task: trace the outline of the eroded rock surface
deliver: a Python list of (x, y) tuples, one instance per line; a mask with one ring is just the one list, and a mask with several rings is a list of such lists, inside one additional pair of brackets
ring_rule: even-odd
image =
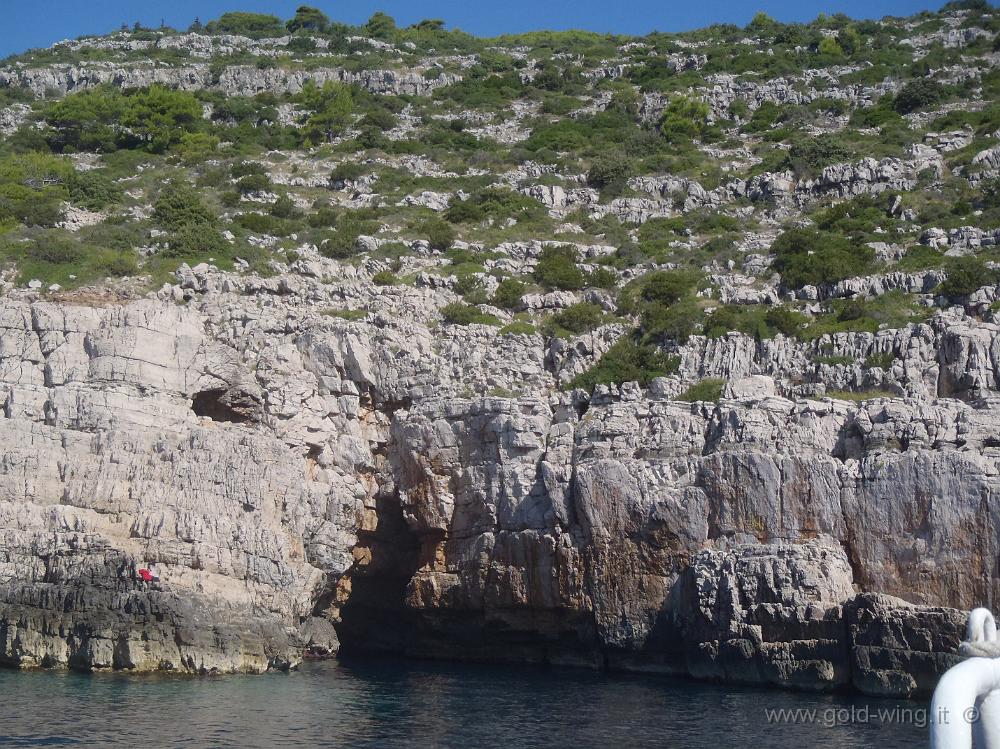
[[(356, 322), (323, 314), (334, 290), (320, 281), (255, 280), (204, 270), (183, 270), (180, 284), (146, 300), (104, 307), (7, 300), (0, 311), (4, 454), (0, 469), (2, 659), (8, 664), (107, 668), (256, 671), (296, 663), (304, 649), (335, 651), (334, 624), (349, 648), (384, 647), (425, 655), (596, 665), (816, 689), (847, 686), (888, 694), (919, 693), (948, 661), (947, 644), (958, 614), (911, 605), (969, 607), (995, 596), (997, 453), (993, 328), (943, 316), (910, 343), (899, 342), (917, 396), (857, 403), (783, 397), (787, 385), (774, 366), (790, 355), (782, 347), (754, 351), (743, 372), (736, 354), (713, 357), (697, 339), (688, 345), (679, 377), (699, 377), (724, 360), (731, 385), (719, 404), (671, 401), (669, 384), (562, 394), (539, 336), (503, 337), (481, 326), (430, 331), (423, 319), (428, 297), (449, 292), (407, 287), (376, 292), (345, 279), (333, 296), (369, 295), (372, 312)], [(153, 563), (163, 580), (150, 588), (137, 581), (136, 569)], [(525, 389), (524, 396), (462, 395), (494, 387)], [(881, 592), (909, 602), (859, 597), (859, 591)]]
[[(1000, 287), (996, 282), (998, 135), (990, 102), (996, 88), (993, 14), (950, 7), (934, 18), (888, 19), (862, 33), (842, 19), (823, 19), (792, 48), (785, 32), (748, 29), (652, 38), (607, 50), (571, 36), (571, 53), (521, 46), (515, 37), (479, 45), (462, 34), (420, 27), (382, 36), (298, 33), (257, 39), (230, 34), (137, 30), (71, 41), (9, 59), (0, 72), (0, 138), (16, 169), (5, 163), (0, 328), (0, 664), (27, 667), (232, 673), (293, 667), (303, 656), (362, 650), (673, 673), (730, 682), (890, 695), (922, 695), (952, 662), (965, 609), (995, 605), (1000, 589)], [(50, 100), (104, 88), (126, 91), (154, 85), (185, 91), (187, 130), (152, 138), (125, 117), (94, 143), (66, 130)], [(863, 251), (796, 275), (779, 237), (815, 227)], [(644, 364), (585, 390), (573, 386), (634, 332)], [(196, 192), (175, 222), (160, 171)], [(653, 273), (686, 287), (681, 293), (644, 287)], [(675, 142), (670, 108), (693, 112)], [(176, 271), (166, 286), (149, 292), (152, 272)], [(628, 347), (608, 357), (611, 367), (630, 364)], [(45, 211), (28, 210), (49, 191), (58, 196)], [(161, 580), (147, 585), (137, 571), (152, 565)], [(843, 252), (839, 242), (798, 253)], [(557, 278), (542, 271), (555, 248)], [(600, 164), (608, 144), (626, 152)]]

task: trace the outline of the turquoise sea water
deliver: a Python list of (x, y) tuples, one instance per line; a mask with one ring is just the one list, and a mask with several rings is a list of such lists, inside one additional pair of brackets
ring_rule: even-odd
[[(0, 671), (0, 746), (189, 747), (541, 747), (669, 747), (673, 749), (800, 749), (911, 748), (926, 746), (927, 729), (920, 725), (925, 703), (802, 694), (709, 685), (649, 676), (626, 676), (582, 671), (377, 660), (346, 663), (306, 663), (298, 672), (260, 676), (199, 678)], [(807, 710), (795, 719), (768, 717), (766, 710)]]

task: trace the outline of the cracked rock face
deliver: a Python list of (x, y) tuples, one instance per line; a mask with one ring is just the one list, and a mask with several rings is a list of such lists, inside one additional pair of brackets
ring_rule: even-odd
[[(13, 58), (0, 71), (0, 135), (13, 154), (45, 137), (44, 101), (101, 86), (209, 91), (197, 109), (220, 141), (202, 156), (158, 155), (121, 177), (123, 209), (69, 193), (58, 226), (78, 239), (136, 218), (138, 272), (155, 260), (180, 264), (173, 230), (157, 217), (162, 164), (208, 198), (237, 270), (223, 273), (200, 255), (156, 292), (137, 277), (73, 291), (5, 266), (0, 284), (0, 665), (91, 670), (253, 672), (294, 667), (304, 656), (376, 649), (419, 656), (616, 668), (812, 690), (855, 689), (878, 695), (923, 695), (953, 660), (966, 609), (995, 605), (1000, 592), (1000, 288), (993, 279), (959, 297), (942, 291), (954, 256), (974, 256), (1000, 243), (995, 217), (964, 199), (1000, 172), (998, 133), (937, 120), (952, 111), (987, 118), (999, 56), (967, 11), (952, 11), (939, 28), (899, 27), (915, 57), (968, 47), (977, 53), (924, 76), (948, 87), (948, 99), (877, 128), (857, 128), (853, 112), (887, 104), (914, 76), (879, 81), (853, 53), (817, 70), (718, 72), (726, 63), (707, 39), (665, 38), (623, 45), (611, 59), (498, 44), (475, 54), (442, 39), (431, 50), (359, 35), (329, 53), (333, 38), (123, 31)], [(646, 328), (643, 348), (671, 357), (660, 378), (573, 391), (572, 384), (644, 321), (618, 292), (653, 272), (697, 267), (702, 277), (685, 300), (706, 320), (691, 337)], [(706, 105), (706, 132), (669, 158), (637, 158), (621, 186), (582, 171), (592, 151), (562, 152), (558, 123), (588, 128), (627, 114), (651, 138), (675, 96), (655, 90), (661, 75), (684, 74), (686, 95)], [(877, 263), (791, 287), (775, 242), (787, 228), (819, 226), (828, 208), (857, 198), (871, 232), (833, 228), (870, 248)], [(297, 94), (328, 82), (355, 86), (359, 107), (315, 150), (291, 132), (323, 113)], [(559, 60), (568, 92), (542, 89), (481, 104), (459, 82), (496, 76), (545, 81)], [(823, 148), (800, 165), (793, 141), (892, 137), (878, 147)], [(541, 260), (556, 245), (586, 281), (544, 283)], [(794, 312), (784, 324), (708, 322), (721, 303), (766, 319), (773, 308)], [(3, 241), (48, 236), (6, 211)], [(248, 155), (270, 186), (244, 190), (234, 168)], [(220, 101), (263, 94), (255, 125)], [(61, 153), (81, 174), (110, 164), (103, 153)], [(891, 295), (897, 300), (855, 327), (857, 308)], [(287, 127), (253, 146), (245, 128)], [(458, 227), (454, 242), (429, 236), (441, 220)], [(813, 52), (779, 47), (778, 69)], [(767, 52), (770, 43), (749, 29), (739, 45)], [(526, 283), (512, 299), (498, 292), (507, 276)], [(720, 393), (716, 402), (686, 402), (704, 389)], [(394, 96), (380, 117), (368, 97)], [(57, 179), (24, 175), (25, 190)], [(930, 262), (903, 263), (931, 248)]]
[[(414, 288), (384, 291), (365, 320), (327, 317), (321, 281), (247, 280), (213, 271), (181, 272), (182, 285), (125, 306), (100, 307), (6, 300), (0, 308), (0, 367), (5, 451), (0, 466), (0, 658), (11, 665), (253, 672), (297, 663), (303, 652), (334, 653), (340, 634), (352, 648), (385, 647), (420, 655), (597, 665), (814, 689), (847, 686), (882, 694), (920, 694), (947, 660), (948, 628), (935, 634), (931, 624), (961, 617), (942, 605), (965, 609), (997, 595), (997, 450), (993, 328), (942, 317), (911, 352), (920, 397), (851, 403), (783, 398), (779, 381), (748, 364), (718, 405), (673, 402), (669, 381), (643, 390), (598, 388), (589, 401), (553, 390), (558, 377), (537, 336), (511, 336), (498, 349), (490, 328), (444, 328), (435, 334), (401, 309), (423, 310), (429, 296), (451, 292)], [(711, 357), (693, 340), (680, 371), (714, 372)], [(526, 396), (472, 396), (494, 386), (527, 388)], [(763, 349), (750, 353), (773, 369), (789, 352)], [(162, 581), (141, 584), (136, 569), (153, 564)], [(376, 294), (347, 278), (337, 294)], [(859, 599), (859, 590), (897, 597)], [(718, 356), (737, 370), (740, 356)]]
[[(171, 305), (140, 303), (124, 308), (59, 307), (51, 304), (4, 305), (0, 330), (5, 418), (0, 420), (4, 452), (0, 473), (0, 522), (4, 537), (0, 584), (0, 661), (22, 666), (57, 665), (97, 668), (259, 671), (298, 660), (297, 629), (307, 621), (328, 576), (350, 567), (350, 540), (365, 515), (362, 501), (347, 491), (331, 502), (331, 486), (314, 459), (263, 431), (226, 424), (225, 409), (232, 409), (232, 422), (242, 421), (240, 407), (220, 398), (214, 421), (198, 417), (191, 408), (201, 392), (230, 394), (250, 373), (235, 350), (206, 336), (200, 316)], [(150, 587), (137, 582), (136, 569), (154, 564), (162, 583)]]
[(288, 71), (280, 69), (261, 69), (254, 66), (236, 65), (225, 67), (216, 79), (209, 64), (196, 64), (180, 67), (123, 66), (106, 63), (97, 63), (83, 66), (54, 66), (24, 69), (8, 68), (0, 69), (0, 87), (24, 88), (37, 97), (60, 95), (108, 84), (123, 88), (135, 88), (159, 84), (183, 90), (215, 89), (229, 96), (253, 96), (264, 91), (276, 93), (298, 93), (309, 80), (320, 86), (327, 81), (358, 85), (373, 93), (418, 96), (429, 95), (436, 88), (461, 80), (460, 76), (444, 74), (434, 79), (427, 79), (419, 71), (365, 70), (355, 72), (338, 68), (320, 68), (309, 71)]

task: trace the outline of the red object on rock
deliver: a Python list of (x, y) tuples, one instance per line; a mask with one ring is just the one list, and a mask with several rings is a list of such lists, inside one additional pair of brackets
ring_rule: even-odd
[(138, 574), (144, 582), (149, 583), (153, 581), (153, 576), (149, 570), (144, 568), (139, 570)]

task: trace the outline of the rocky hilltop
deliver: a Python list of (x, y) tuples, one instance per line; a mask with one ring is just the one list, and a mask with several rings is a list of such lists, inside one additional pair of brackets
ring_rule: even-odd
[[(242, 673), (294, 666), (304, 655), (381, 649), (416, 656), (573, 665), (679, 674), (732, 682), (897, 695), (922, 695), (954, 661), (966, 610), (1000, 598), (1000, 275), (999, 14), (979, 3), (952, 3), (939, 13), (861, 22), (838, 16), (790, 26), (759, 15), (750, 25), (626, 39), (576, 33), (476, 39), (430, 20), (404, 30), (380, 13), (361, 28), (346, 28), (305, 7), (286, 25), (269, 16), (234, 13), (187, 31), (134, 29), (9, 58), (0, 69), (0, 404), (0, 662), (14, 666)], [(144, 584), (137, 571), (152, 564), (161, 580)]]

